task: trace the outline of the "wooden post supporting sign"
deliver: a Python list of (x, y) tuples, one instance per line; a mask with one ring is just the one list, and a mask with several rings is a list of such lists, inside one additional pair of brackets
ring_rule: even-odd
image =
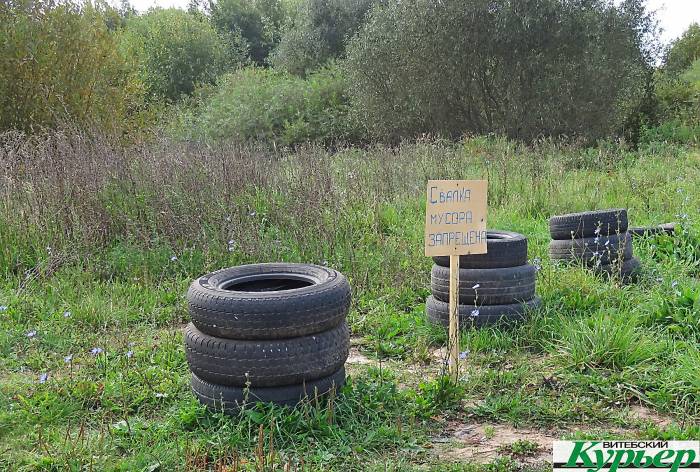
[(450, 256), (449, 321), (449, 372), (456, 380), (459, 372), (459, 256), (474, 254), (485, 254), (487, 250), (486, 238), (487, 194), (488, 183), (484, 180), (430, 180), (427, 186), (425, 235), (425, 256)]

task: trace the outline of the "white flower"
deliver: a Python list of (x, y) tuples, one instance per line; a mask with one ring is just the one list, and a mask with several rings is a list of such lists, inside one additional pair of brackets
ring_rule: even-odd
[(30, 338), (30, 339), (35, 337), (37, 335), (37, 331), (36, 330), (32, 330), (26, 333), (26, 337)]
[(474, 309), (473, 311), (472, 309), (470, 316), (474, 318), (479, 316), (480, 312), (479, 309)]
[(174, 255), (170, 257), (170, 261), (173, 262), (178, 260), (176, 259), (178, 259), (176, 255)]
[(165, 393), (156, 392), (155, 395), (156, 398), (166, 398), (169, 396)]
[(467, 358), (469, 354), (469, 352), (470, 351), (466, 350), (459, 353), (459, 359), (463, 360)]
[(63, 317), (66, 318), (67, 318), (71, 317), (72, 313), (70, 311), (66, 311), (63, 313)]
[(595, 234), (598, 235), (599, 235), (601, 231), (601, 229), (599, 226), (597, 229), (596, 227)]
[(478, 284), (476, 284), (471, 288), (475, 290), (479, 288), (480, 286), (480, 284), (476, 283)]
[(255, 211), (253, 211), (249, 213), (250, 218), (251, 217), (255, 217), (257, 214), (257, 212)]
[(1, 305), (0, 308), (0, 312), (2, 312), (7, 311), (8, 307), (9, 306), (3, 305)]
[(39, 383), (41, 384), (45, 383), (48, 379), (48, 374), (46, 373), (42, 373), (39, 377)]
[(677, 281), (673, 281), (671, 285), (671, 287), (675, 289), (677, 287), (678, 283)]
[(127, 358), (132, 358), (134, 354), (133, 351), (129, 350), (126, 354)]
[(73, 356), (74, 355), (70, 354), (64, 357), (64, 362), (66, 363), (68, 363), (72, 362)]
[(90, 350), (91, 354), (95, 355), (95, 356), (100, 354), (103, 352), (104, 352), (102, 348), (98, 347), (95, 347)]

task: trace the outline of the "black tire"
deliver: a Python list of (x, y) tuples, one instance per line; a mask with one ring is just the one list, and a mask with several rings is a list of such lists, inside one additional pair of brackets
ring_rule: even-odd
[(199, 378), (216, 384), (243, 387), (248, 383), (253, 387), (273, 387), (296, 384), (321, 378), (330, 375), (344, 365), (349, 353), (349, 330), (346, 322), (328, 331), (307, 336), (288, 339), (264, 341), (242, 340), (232, 340), (213, 337), (203, 333), (191, 323), (187, 326), (185, 334), (186, 354), (190, 368)]
[(597, 272), (620, 278), (623, 281), (636, 281), (641, 273), (641, 262), (639, 258), (633, 257), (620, 263), (620, 261), (607, 265), (602, 265), (595, 270)]
[[(519, 303), (533, 298), (535, 294), (536, 282), (536, 268), (532, 265), (523, 265), (516, 267), (485, 269), (459, 269), (459, 300), (460, 304), (497, 305)], [(449, 302), (449, 292), (450, 268), (434, 265), (431, 274), (431, 286), (432, 294), (438, 301)]]
[[(523, 320), (527, 314), (541, 306), (541, 300), (538, 296), (524, 303), (497, 305), (485, 306), (463, 305), (459, 305), (459, 313), (460, 325), (464, 327), (468, 327), (472, 326), (477, 327), (487, 326), (502, 323), (510, 323)], [(449, 326), (449, 303), (437, 300), (433, 296), (429, 296), (426, 302), (426, 311), (429, 321), (434, 324), (446, 327)], [(478, 309), (478, 316), (473, 316), (474, 311)]]
[(631, 236), (626, 233), (620, 235), (598, 236), (597, 237), (566, 240), (551, 240), (549, 247), (549, 252), (551, 260), (580, 262), (588, 266), (594, 267), (598, 265), (606, 265), (614, 262), (618, 260), (626, 260), (631, 258), (633, 253), (632, 240)]
[[(528, 250), (527, 238), (521, 234), (513, 232), (494, 230), (488, 230), (487, 235), (487, 253), (474, 255), (460, 256), (460, 269), (495, 268), (513, 267), (527, 264)], [(433, 256), (434, 263), (442, 267), (449, 267), (450, 256)]]
[(629, 234), (635, 237), (649, 237), (663, 234), (672, 235), (675, 233), (675, 229), (676, 225), (672, 223), (649, 227), (631, 227), (627, 230)]
[(576, 238), (585, 238), (599, 236), (606, 236), (618, 234), (626, 232), (628, 228), (628, 218), (626, 209), (611, 209), (569, 214), (551, 217), (549, 221), (550, 233), (553, 240), (568, 240)]
[(200, 277), (190, 285), (187, 296), (190, 315), (195, 326), (204, 333), (218, 337), (236, 339), (283, 339), (319, 333), (336, 327), (342, 323), (348, 312), (351, 300), (351, 291), (347, 279), (340, 273), (332, 269), (308, 264), (286, 264), (277, 263), (247, 265), (225, 269)]
[(245, 405), (259, 402), (272, 403), (283, 406), (294, 406), (306, 399), (314, 399), (318, 396), (325, 395), (335, 388), (336, 392), (344, 385), (346, 378), (345, 369), (342, 368), (329, 376), (297, 385), (292, 385), (280, 387), (258, 388), (249, 388), (246, 392), (245, 388), (218, 385), (205, 381), (192, 373), (191, 390), (201, 403), (214, 411), (222, 411), (226, 413), (236, 413)]

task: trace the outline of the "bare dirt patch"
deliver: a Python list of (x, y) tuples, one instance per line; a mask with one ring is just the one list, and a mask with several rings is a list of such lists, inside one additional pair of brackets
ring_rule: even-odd
[(523, 465), (543, 465), (551, 463), (552, 451), (552, 442), (561, 437), (553, 433), (531, 428), (518, 428), (505, 424), (473, 423), (469, 424), (459, 423), (449, 423), (444, 435), (435, 439), (436, 446), (435, 450), (438, 456), (442, 460), (484, 464), (489, 463), (500, 456), (510, 456)]

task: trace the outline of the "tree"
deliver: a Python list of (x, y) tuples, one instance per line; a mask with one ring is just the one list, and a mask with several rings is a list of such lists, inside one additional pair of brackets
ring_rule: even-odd
[(105, 12), (88, 4), (44, 1), (16, 1), (0, 6), (0, 129), (18, 128), (28, 131), (36, 127), (53, 126), (63, 120), (72, 120), (80, 124), (96, 123), (104, 127), (120, 126), (132, 107), (138, 106), (142, 99), (138, 85), (130, 81), (127, 63), (118, 51), (114, 36), (108, 29)]
[(183, 95), (190, 95), (198, 84), (213, 83), (218, 75), (233, 63), (241, 61), (240, 51), (232, 50), (205, 19), (178, 9), (154, 9), (143, 15), (129, 19), (121, 37), (120, 46), (125, 55), (132, 58), (150, 97), (154, 99), (164, 98), (170, 101), (176, 101)]
[(694, 61), (700, 58), (700, 25), (694, 22), (683, 34), (683, 35), (672, 43), (667, 51), (664, 63), (664, 68), (669, 72), (676, 75), (681, 73), (690, 68)]
[(304, 0), (298, 7), (297, 13), (291, 24), (284, 32), (280, 43), (272, 56), (271, 62), (276, 66), (296, 75), (303, 76), (307, 73), (318, 68), (333, 58), (339, 58), (344, 56), (347, 42), (358, 30), (363, 23), (367, 13), (378, 0)]
[(644, 10), (642, 0), (628, 0), (617, 6), (605, 0), (528, 0), (515, 2), (507, 0), (391, 0), (372, 10), (365, 25), (349, 45), (347, 66), (353, 95), (359, 114), (376, 138), (393, 140), (426, 132), (458, 137), (463, 133), (502, 133), (513, 138), (531, 140), (541, 136), (577, 136), (596, 139), (620, 130), (632, 115), (637, 114), (647, 95), (653, 49), (648, 42), (654, 27), (652, 19)]
[(250, 58), (258, 65), (265, 64), (267, 57), (279, 40), (280, 29), (284, 19), (284, 10), (280, 0), (222, 0), (216, 1), (210, 0), (208, 9), (210, 13), (212, 24), (221, 34), (238, 38), (243, 38), (247, 44)]

